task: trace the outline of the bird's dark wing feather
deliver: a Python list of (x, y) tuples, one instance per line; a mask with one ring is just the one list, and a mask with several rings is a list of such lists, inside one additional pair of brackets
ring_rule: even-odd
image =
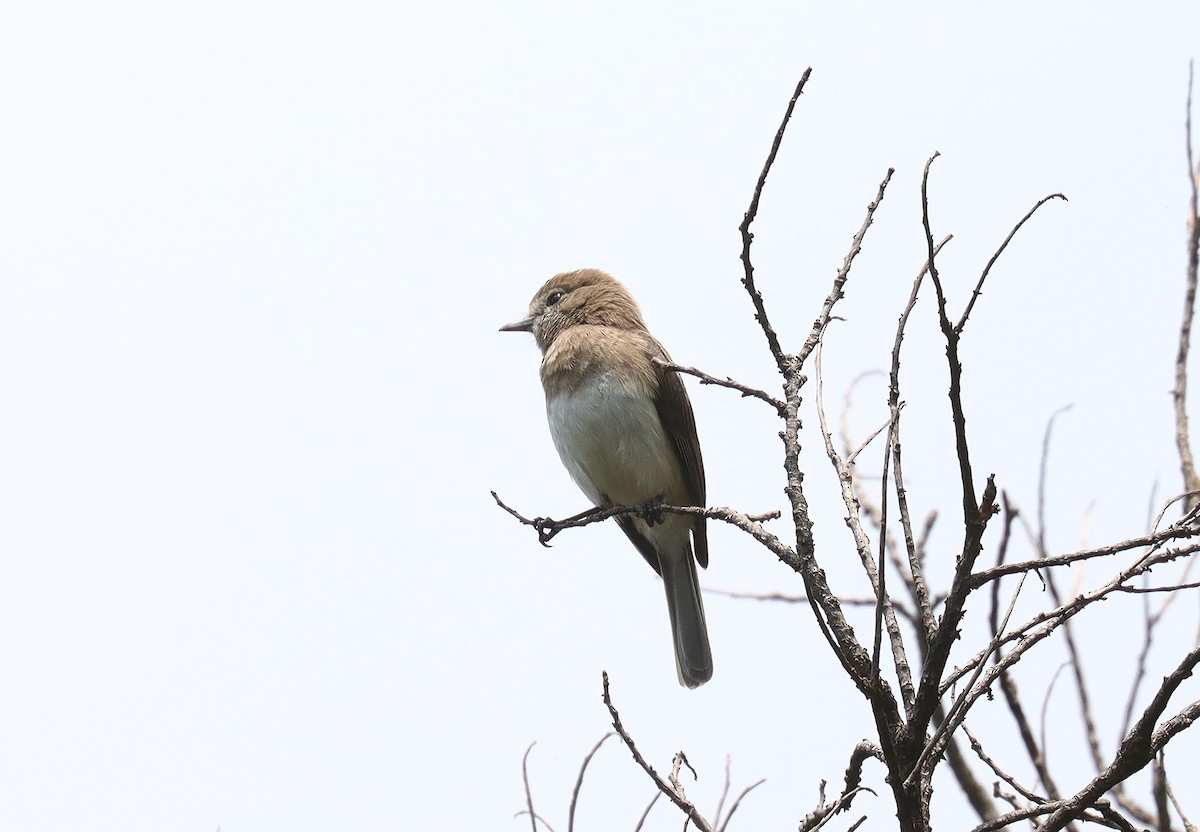
[[(692, 506), (706, 507), (706, 492), (704, 468), (692, 407), (685, 387), (678, 373), (655, 365), (659, 381), (656, 406), (659, 417), (674, 449), (684, 475)], [(696, 559), (702, 568), (708, 566), (708, 552), (705, 519), (697, 516), (693, 524), (693, 537)], [(661, 346), (657, 344), (661, 359), (670, 361), (669, 356)]]
[(661, 569), (657, 552), (653, 546), (637, 529), (631, 515), (623, 515), (615, 518), (618, 525), (653, 569), (661, 576)]

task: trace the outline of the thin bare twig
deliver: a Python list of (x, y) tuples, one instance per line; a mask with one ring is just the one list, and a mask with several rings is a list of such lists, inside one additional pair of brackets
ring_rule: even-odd
[(592, 759), (606, 741), (613, 736), (614, 732), (608, 732), (600, 739), (585, 757), (581, 765), (573, 791), (569, 808), (568, 823), (568, 832), (573, 832), (576, 806), (587, 768)]
[(766, 782), (765, 779), (761, 779), (744, 788), (735, 799), (731, 806), (728, 814), (720, 825), (719, 832), (726, 832), (731, 819), (744, 798), (754, 789)]
[(811, 66), (802, 75), (788, 104), (755, 187), (749, 207), (739, 228), (742, 239), (742, 249), (741, 258), (744, 269), (742, 283), (750, 297), (755, 309), (755, 316), (767, 340), (769, 349), (780, 373), (786, 377), (793, 371), (791, 358), (783, 352), (776, 334), (769, 321), (762, 296), (755, 284), (753, 267), (750, 257), (750, 249), (753, 238), (750, 228), (757, 215), (759, 203), (766, 180), (773, 165), (797, 102), (811, 73)]
[(724, 804), (731, 787), (731, 757), (727, 754), (725, 759), (724, 776), (722, 791), (713, 815), (713, 824), (717, 826), (720, 822)]
[[(936, 249), (930, 222), (928, 199), (928, 183), (930, 167), (939, 154), (935, 153), (926, 163), (921, 185), (922, 213), (930, 275), (937, 295), (938, 316), (945, 343), (950, 378), (949, 393), (956, 451), (961, 481), (964, 536), (950, 591), (947, 596), (941, 621), (930, 643), (910, 722), (910, 731), (922, 736), (935, 712), (940, 698), (939, 685), (959, 630), (969, 590), (969, 580), (976, 559), (982, 548), (982, 539), (988, 518), (994, 513), (996, 489), (993, 478), (989, 476), (981, 500), (977, 501), (966, 431), (966, 421), (962, 403), (961, 386), (962, 367), (958, 352), (959, 335), (950, 323), (946, 310), (946, 299), (936, 264)], [(909, 782), (918, 769), (905, 772), (905, 781)]]
[(1133, 587), (1125, 586), (1119, 587), (1117, 591), (1134, 594), (1176, 593), (1181, 590), (1200, 588), (1200, 582), (1184, 583), (1164, 586), (1144, 587)]
[(825, 801), (825, 792), (826, 782), (822, 780), (819, 787), (819, 799), (817, 807), (802, 820), (799, 826), (799, 832), (814, 832), (824, 826), (836, 813), (848, 810), (858, 792), (865, 791), (875, 795), (874, 790), (861, 785), (862, 768), (867, 759), (872, 758), (884, 761), (884, 753), (881, 747), (866, 741), (857, 743), (853, 750), (844, 777), (844, 786), (840, 796), (828, 805)]
[(1197, 832), (1197, 827), (1188, 817), (1184, 812), (1182, 807), (1176, 796), (1165, 771), (1165, 752), (1159, 752), (1159, 762), (1163, 769), (1163, 778), (1164, 788), (1174, 810), (1178, 814), (1186, 832)]
[(602, 675), (603, 692), (602, 697), (612, 719), (613, 728), (622, 739), (638, 764), (650, 777), (661, 793), (667, 796), (690, 820), (702, 832), (714, 832), (713, 827), (700, 813), (693, 803), (685, 797), (681, 789), (677, 789), (660, 777), (655, 770), (646, 760), (621, 722), (619, 714), (613, 703), (610, 695), (608, 674), (605, 670)]
[(1071, 553), (1000, 565), (971, 575), (969, 585), (973, 589), (1004, 576), (1043, 568), (1070, 564), (1075, 562), (1109, 555), (1138, 548), (1159, 546), (1170, 541), (1200, 536), (1200, 528), (1175, 525), (1162, 531), (1097, 548), (1077, 551)]
[(964, 721), (961, 727), (967, 736), (970, 746), (977, 756), (995, 775), (999, 777), (1023, 797), (1033, 802), (1045, 802), (1045, 798), (1041, 797), (1017, 781), (1015, 777), (1003, 770), (984, 750), (981, 743)]
[[(945, 720), (943, 720), (927, 743), (909, 775), (909, 780), (918, 773), (926, 760), (941, 753), (947, 739), (957, 728), (965, 718), (971, 702), (976, 698), (970, 695), (985, 667), (986, 660), (977, 665), (963, 695), (956, 700)], [(1025, 580), (1026, 575), (1022, 575), (1014, 592), (1004, 617), (991, 641), (989, 654), (997, 649), (1014, 610)]]
[[(1075, 639), (1072, 619), (1068, 618), (1062, 622), (1061, 629), (1068, 653), (1068, 664), (1071, 669), (1080, 706), (1079, 715), (1083, 724), (1086, 741), (1096, 772), (1104, 766), (1089, 690), (1084, 677), (1082, 659)], [(1035, 543), (1038, 555), (1044, 559), (1047, 553), (1046, 540), (1047, 528), (1045, 516), (1046, 496), (1050, 451), (1054, 425), (1058, 418), (1071, 409), (1069, 404), (1059, 408), (1048, 419), (1044, 433), (1040, 458), (1037, 500), (1037, 526)], [(1047, 570), (1044, 579), (1054, 605), (1061, 606), (1062, 600), (1054, 573)], [(1045, 696), (1042, 715), (1041, 753), (1044, 762), (1048, 751), (1044, 731), (1046, 710), (1054, 682), (1058, 676), (1057, 670)]]
[(536, 743), (536, 741), (530, 744), (523, 756), (522, 761), (522, 773), (527, 804), (527, 812), (531, 821), (532, 832), (537, 832), (537, 823), (540, 821), (551, 832), (553, 832), (553, 828), (544, 819), (537, 815), (534, 809), (531, 789), (528, 775), (527, 762), (529, 755)]
[(868, 229), (872, 223), (875, 212), (883, 199), (894, 170), (889, 168), (879, 186), (875, 199), (869, 203), (864, 221), (852, 241), (851, 247), (835, 277), (832, 287), (817, 318), (814, 322), (809, 335), (796, 357), (796, 365), (797, 369), (803, 366), (816, 347), (829, 323), (834, 306), (844, 295), (843, 290), (854, 260), (861, 249), (862, 242)]
[(1039, 200), (1014, 227), (986, 265), (978, 281), (970, 299), (961, 317), (955, 326), (955, 330), (961, 334), (968, 319), (969, 315), (981, 293), (982, 287), (992, 267), (1024, 224), (1028, 221), (1041, 206), (1052, 199), (1060, 199), (1067, 202), (1067, 197), (1060, 193), (1054, 193)]
[(1180, 684), (1191, 675), (1200, 660), (1200, 647), (1188, 653), (1173, 672), (1168, 675), (1134, 727), (1121, 743), (1111, 764), (1097, 775), (1093, 780), (1049, 816), (1042, 828), (1043, 832), (1055, 832), (1079, 816), (1115, 784), (1121, 782), (1150, 763), (1171, 738), (1200, 719), (1200, 701), (1193, 702), (1156, 729), (1155, 725)]
[[(1105, 584), (1074, 596), (1058, 607), (1038, 614), (1010, 631), (1001, 641), (1001, 645), (1012, 644), (1014, 649), (997, 662), (992, 672), (985, 674), (977, 688), (979, 692), (987, 689), (998, 675), (1018, 661), (1020, 656), (1057, 630), (1064, 619), (1074, 616), (1087, 607), (1119, 590), (1120, 586), (1161, 564), (1168, 563), (1200, 548), (1199, 545), (1183, 550), (1172, 549), (1155, 551), (1143, 556), (1133, 564), (1121, 570)], [(944, 676), (939, 691), (943, 694), (949, 690), (981, 661), (986, 661), (986, 655), (989, 651), (985, 648)]]
[[(847, 509), (845, 521), (853, 536), (859, 556), (875, 596), (876, 621), (870, 669), (871, 679), (878, 680), (882, 633), (886, 626), (892, 651), (894, 665), (906, 712), (910, 710), (914, 692), (912, 675), (895, 612), (887, 597), (883, 564), (877, 564), (871, 550), (871, 545), (860, 520), (861, 508), (855, 488), (855, 478), (849, 466), (837, 451), (827, 422), (824, 404), (823, 363), (823, 337), (817, 340), (814, 364), (816, 383), (816, 406), (820, 430), (827, 455), (837, 474), (843, 500)], [(882, 536), (879, 550), (881, 560), (886, 547)]]
[(655, 791), (654, 795), (639, 819), (637, 824), (635, 827), (633, 832), (640, 832), (650, 812), (662, 793), (659, 791)]
[(528, 810), (521, 810), (514, 814), (514, 817), (529, 816), (534, 824), (534, 828), (536, 829), (536, 824), (540, 823), (550, 832), (554, 832), (552, 825), (542, 816)]
[(949, 234), (937, 244), (914, 280), (909, 299), (898, 321), (895, 339), (893, 344), (891, 368), (889, 378), (889, 409), (891, 416), (891, 430), (889, 436), (889, 446), (892, 450), (894, 465), (894, 479), (909, 563), (909, 585), (921, 619), (923, 639), (926, 644), (932, 639), (936, 628), (936, 624), (929, 601), (929, 593), (917, 552), (902, 474), (899, 429), (900, 412), (902, 404), (899, 398), (899, 379), (901, 346), (909, 317), (916, 304), (923, 280), (933, 263), (933, 259), (953, 237)]
[[(1190, 347), (1190, 336), (1194, 313), (1200, 261), (1200, 170), (1193, 158), (1192, 125), (1191, 119), (1193, 80), (1193, 66), (1189, 61), (1189, 71), (1185, 121), (1186, 155), (1190, 188), (1187, 221), (1187, 264), (1185, 301), (1175, 365), (1175, 386), (1173, 392), (1176, 427), (1176, 438), (1185, 490), (1192, 492), (1200, 489), (1200, 484), (1190, 443), (1188, 417), (1186, 409), (1188, 355)], [(1191, 511), (1197, 504), (1197, 498), (1190, 495), (1185, 504), (1185, 512)]]
[(682, 366), (673, 362), (658, 358), (652, 358), (653, 362), (669, 370), (693, 376), (699, 379), (702, 385), (713, 385), (735, 390), (741, 393), (743, 398), (749, 397), (758, 399), (765, 402), (773, 407), (782, 419), (785, 415), (785, 403), (762, 390), (745, 385), (731, 378), (720, 379), (693, 367)]
[(645, 517), (661, 513), (679, 514), (717, 519), (739, 528), (754, 537), (767, 548), (785, 558), (795, 556), (784, 544), (762, 527), (761, 523), (781, 517), (779, 511), (751, 515), (725, 507), (710, 508), (667, 505), (651, 501), (635, 506), (614, 506), (593, 508), (562, 520), (541, 517), (527, 518), (505, 503), (492, 490), (491, 494), (498, 505), (521, 523), (535, 529), (543, 546), (549, 546), (549, 541), (562, 531), (569, 528), (577, 528), (601, 522), (617, 516), (634, 515)]

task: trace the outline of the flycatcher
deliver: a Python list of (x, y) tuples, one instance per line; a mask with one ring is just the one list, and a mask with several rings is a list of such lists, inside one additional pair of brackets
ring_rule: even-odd
[[(550, 432), (561, 459), (573, 480), (596, 506), (636, 506), (651, 501), (680, 506), (704, 506), (706, 494), (703, 463), (690, 401), (679, 375), (656, 364), (653, 359), (670, 360), (666, 350), (648, 332), (637, 304), (624, 285), (609, 275), (593, 268), (555, 275), (538, 290), (524, 319), (505, 325), (500, 330), (532, 332), (543, 355), (540, 373), (545, 392)], [(712, 659), (695, 564), (707, 567), (708, 555), (705, 518), (667, 513), (648, 513), (647, 517), (632, 514), (616, 517), (617, 523), (664, 582), (680, 683), (692, 689), (712, 678)]]

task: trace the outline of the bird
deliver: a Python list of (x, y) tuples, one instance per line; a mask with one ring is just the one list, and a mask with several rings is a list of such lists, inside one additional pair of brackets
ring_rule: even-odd
[[(691, 401), (678, 374), (655, 361), (671, 361), (665, 348), (649, 332), (633, 296), (623, 284), (602, 270), (587, 268), (554, 275), (534, 294), (526, 317), (500, 327), (500, 332), (531, 332), (542, 354), (540, 370), (551, 437), (562, 462), (575, 483), (596, 507), (639, 506), (650, 503), (704, 507), (706, 496), (704, 468)], [(679, 683), (696, 689), (711, 678), (713, 665), (697, 569), (709, 564), (705, 517), (649, 510), (616, 516), (616, 523), (662, 580), (665, 588)]]

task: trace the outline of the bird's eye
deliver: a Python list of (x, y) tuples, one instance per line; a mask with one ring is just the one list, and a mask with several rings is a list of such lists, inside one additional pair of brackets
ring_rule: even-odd
[(565, 296), (565, 292), (561, 290), (555, 290), (547, 297), (546, 304), (548, 306), (554, 306)]

